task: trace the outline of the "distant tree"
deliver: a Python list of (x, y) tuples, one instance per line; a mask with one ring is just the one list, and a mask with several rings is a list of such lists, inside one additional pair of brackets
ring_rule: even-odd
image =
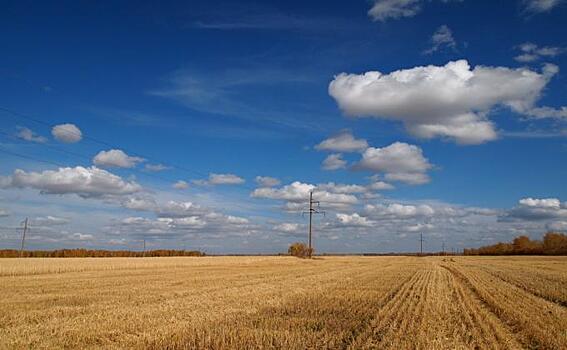
[(486, 246), (474, 249), (464, 249), (464, 255), (567, 255), (567, 234), (549, 232), (545, 234), (543, 241), (533, 240), (526, 236), (521, 236), (517, 237), (510, 243), (503, 243), (501, 242), (494, 245)]
[[(305, 258), (309, 257), (310, 250), (309, 249), (304, 243), (300, 242), (296, 242), (292, 244), (291, 244), (288, 249), (288, 254), (297, 257), (301, 258)], [(311, 256), (314, 252), (313, 248), (312, 247), (311, 250)]]
[(549, 232), (544, 236), (543, 243), (543, 250), (546, 255), (567, 255), (567, 235), (558, 233)]

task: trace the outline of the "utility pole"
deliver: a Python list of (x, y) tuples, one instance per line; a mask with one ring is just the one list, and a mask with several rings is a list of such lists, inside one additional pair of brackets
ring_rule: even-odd
[[(310, 191), (309, 204), (309, 212), (308, 210), (309, 218), (308, 239), (309, 258), (312, 258), (312, 220), (313, 214), (321, 214), (325, 215), (325, 212), (319, 210), (320, 202), (318, 201), (314, 201), (313, 198), (313, 191)], [(315, 207), (312, 205), (316, 204), (317, 206)]]
[(24, 225), (22, 239), (20, 253), (20, 259), (23, 255), (23, 253), (24, 247), (26, 234), (28, 227), (28, 219), (26, 216), (26, 219), (22, 222)]
[(423, 235), (424, 234), (420, 233), (420, 255), (423, 255)]
[(444, 256), (445, 254), (445, 243), (443, 240), (442, 245), (442, 252)]
[(143, 243), (143, 257), (145, 257), (146, 251), (146, 241), (144, 238)]

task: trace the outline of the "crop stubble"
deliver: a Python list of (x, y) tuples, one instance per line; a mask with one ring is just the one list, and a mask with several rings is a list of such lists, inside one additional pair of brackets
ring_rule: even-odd
[(533, 349), (567, 349), (567, 259), (562, 257), (325, 257), (309, 260), (281, 257), (226, 257), (180, 258), (37, 259), (0, 259), (0, 348), (87, 348), (254, 349), (272, 348), (291, 349), (430, 349)]

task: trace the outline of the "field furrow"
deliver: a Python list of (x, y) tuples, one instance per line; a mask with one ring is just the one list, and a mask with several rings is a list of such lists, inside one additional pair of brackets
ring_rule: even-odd
[(405, 348), (425, 349), (429, 348), (464, 349), (469, 348), (500, 349), (520, 348), (520, 346), (506, 329), (500, 325), (499, 321), (482, 307), (482, 304), (447, 271), (435, 263), (430, 262), (424, 265), (412, 282), (407, 284), (394, 299), (380, 310), (374, 322), (370, 325), (369, 330), (352, 344), (351, 349), (366, 348), (394, 349)]
[(490, 310), (508, 326), (520, 343), (527, 348), (552, 349), (567, 349), (567, 312), (563, 307), (547, 301), (511, 284), (496, 278), (479, 267), (464, 266), (455, 264), (453, 265), (446, 265), (447, 269), (460, 278), (485, 304)]

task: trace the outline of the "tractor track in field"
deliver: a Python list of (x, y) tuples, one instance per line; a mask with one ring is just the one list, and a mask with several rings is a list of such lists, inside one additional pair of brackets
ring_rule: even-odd
[[(494, 283), (495, 276), (479, 268), (469, 271), (465, 268), (461, 267), (463, 271), (454, 266), (441, 265), (449, 271), (469, 289), (483, 305), (489, 311), (500, 320), (503, 325), (509, 330), (523, 347), (531, 349), (563, 349), (567, 347), (567, 314), (562, 306), (556, 304), (503, 280), (498, 279), (499, 283)], [(557, 334), (557, 337), (549, 337), (549, 332)], [(513, 303), (512, 301), (520, 300), (521, 304)], [(539, 315), (536, 319), (531, 315)]]
[(491, 270), (486, 268), (482, 268), (482, 270), (494, 277), (497, 278), (503, 282), (514, 286), (521, 289), (530, 294), (541, 299), (555, 304), (564, 308), (567, 308), (567, 300), (559, 300), (543, 293), (539, 292), (538, 291), (510, 278), (506, 278), (499, 274)]

